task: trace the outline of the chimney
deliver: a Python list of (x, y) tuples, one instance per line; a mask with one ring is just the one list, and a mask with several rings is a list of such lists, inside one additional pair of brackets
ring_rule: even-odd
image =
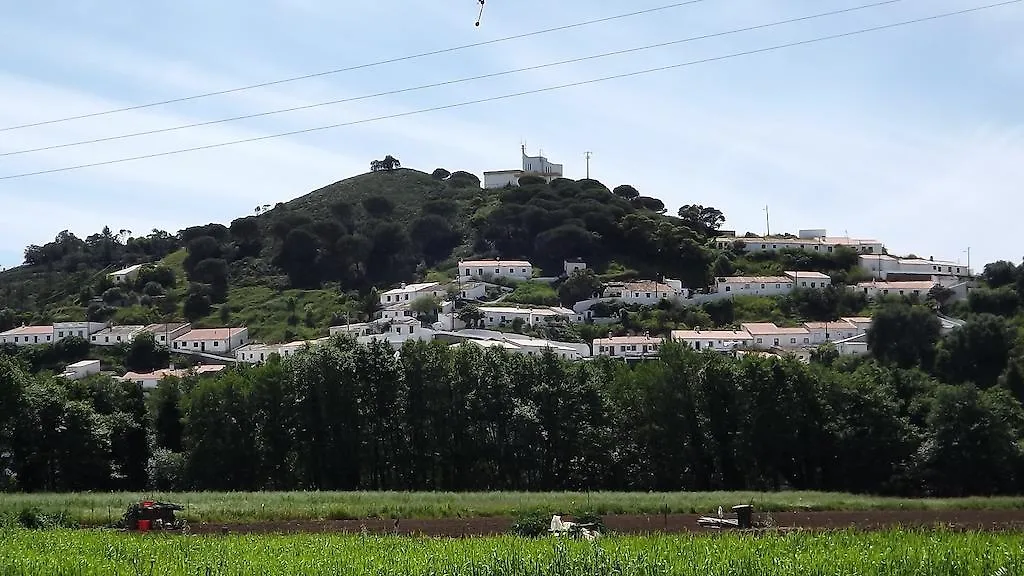
[(934, 257), (932, 256), (930, 256), (929, 259), (929, 261), (934, 261)]

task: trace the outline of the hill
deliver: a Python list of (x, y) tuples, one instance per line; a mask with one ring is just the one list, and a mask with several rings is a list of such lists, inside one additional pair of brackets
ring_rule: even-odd
[[(186, 228), (175, 234), (156, 230), (142, 237), (108, 228), (83, 240), (65, 231), (45, 245), (25, 248), (25, 265), (0, 274), (0, 330), (21, 323), (93, 319), (135, 324), (185, 318), (200, 326), (247, 324), (254, 338), (275, 341), (321, 336), (331, 323), (368, 317), (376, 310), (375, 290), (427, 278), (438, 281), (453, 277), (459, 257), (529, 258), (544, 276), (559, 276), (565, 259), (583, 258), (602, 280), (667, 277), (681, 279), (685, 286), (706, 287), (713, 276), (739, 272), (766, 274), (792, 269), (825, 271), (842, 283), (856, 267), (856, 255), (846, 250), (821, 256), (797, 252), (754, 255), (715, 247), (714, 239), (725, 215), (710, 206), (683, 206), (678, 217), (667, 215), (664, 203), (625, 184), (612, 189), (595, 180), (523, 178), (519, 186), (487, 191), (475, 175), (438, 169), (432, 174), (406, 169), (377, 171), (342, 180), (285, 203), (256, 207), (255, 212), (226, 224), (214, 223)], [(665, 310), (652, 324), (650, 312), (636, 318), (661, 329), (671, 324), (708, 327), (738, 318), (736, 312), (696, 314)], [(739, 318), (768, 314), (778, 321), (801, 314), (794, 306), (757, 302), (750, 314), (740, 311)], [(549, 303), (558, 295), (548, 287), (528, 286), (512, 295), (510, 302)], [(135, 263), (150, 263), (135, 281), (115, 287), (108, 273)]]

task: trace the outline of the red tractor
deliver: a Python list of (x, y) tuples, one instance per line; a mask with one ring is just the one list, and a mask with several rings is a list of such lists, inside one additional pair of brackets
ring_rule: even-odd
[(131, 505), (117, 524), (117, 528), (130, 531), (147, 532), (151, 530), (164, 531), (173, 531), (188, 532), (188, 524), (185, 520), (176, 518), (174, 512), (185, 510), (181, 505), (154, 501), (143, 501)]

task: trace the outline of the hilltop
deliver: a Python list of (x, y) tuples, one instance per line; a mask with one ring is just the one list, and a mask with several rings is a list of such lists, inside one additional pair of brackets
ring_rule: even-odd
[[(253, 338), (274, 341), (321, 336), (330, 324), (373, 315), (378, 300), (374, 292), (404, 282), (452, 279), (459, 257), (530, 259), (541, 275), (558, 276), (566, 259), (586, 260), (599, 281), (670, 277), (696, 288), (707, 286), (713, 277), (734, 273), (777, 274), (787, 269), (829, 272), (837, 283), (855, 280), (857, 254), (841, 250), (826, 256), (785, 251), (751, 255), (715, 243), (724, 215), (715, 208), (696, 205), (682, 207), (677, 216), (669, 215), (663, 202), (626, 184), (610, 188), (597, 180), (522, 178), (519, 186), (484, 190), (475, 175), (438, 169), (431, 174), (402, 168), (376, 171), (339, 181), (287, 202), (256, 207), (253, 213), (223, 224), (213, 223), (186, 228), (174, 234), (157, 230), (143, 237), (107, 228), (82, 240), (65, 231), (47, 245), (26, 247), (25, 265), (0, 274), (0, 329), (25, 323), (91, 319), (140, 324), (184, 317), (198, 326), (248, 325)], [(801, 313), (757, 301), (749, 311), (732, 312), (720, 318), (668, 311), (653, 320), (654, 325), (713, 326), (719, 322), (770, 319), (784, 321)], [(509, 299), (523, 303), (547, 303), (558, 298), (552, 287), (525, 286)], [(132, 283), (115, 286), (107, 274), (134, 263), (150, 263)], [(653, 321), (648, 313), (638, 321)]]

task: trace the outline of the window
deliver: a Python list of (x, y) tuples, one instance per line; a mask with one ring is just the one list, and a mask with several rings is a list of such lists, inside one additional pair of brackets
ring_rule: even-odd
[(500, 268), (495, 268), (495, 274), (500, 274)]
[(797, 339), (795, 338), (791, 338), (791, 344), (795, 344), (797, 341)]
[(765, 284), (761, 284), (761, 289), (764, 289), (765, 288)]
[(759, 344), (763, 343), (763, 339), (759, 337), (757, 339), (757, 343)]
[(646, 298), (649, 299), (651, 298), (651, 294), (650, 293), (646, 293)]
[(774, 345), (777, 346), (779, 345), (780, 341), (778, 338), (775, 338), (774, 341)]
[(731, 291), (731, 287), (730, 286), (726, 286), (725, 290), (726, 292), (730, 292)]
[(776, 284), (776, 289), (780, 289), (781, 287), (781, 285), (780, 284)]
[(804, 342), (805, 344), (809, 343), (809, 338), (804, 338), (803, 340), (803, 344)]
[(59, 331), (59, 337), (63, 338), (64, 337), (64, 333), (63, 331)]
[(214, 344), (213, 342), (214, 347), (218, 347), (219, 345), (219, 341), (214, 341)]
[(812, 288), (815, 288), (816, 287), (816, 283), (814, 282), (812, 282), (811, 285)]

